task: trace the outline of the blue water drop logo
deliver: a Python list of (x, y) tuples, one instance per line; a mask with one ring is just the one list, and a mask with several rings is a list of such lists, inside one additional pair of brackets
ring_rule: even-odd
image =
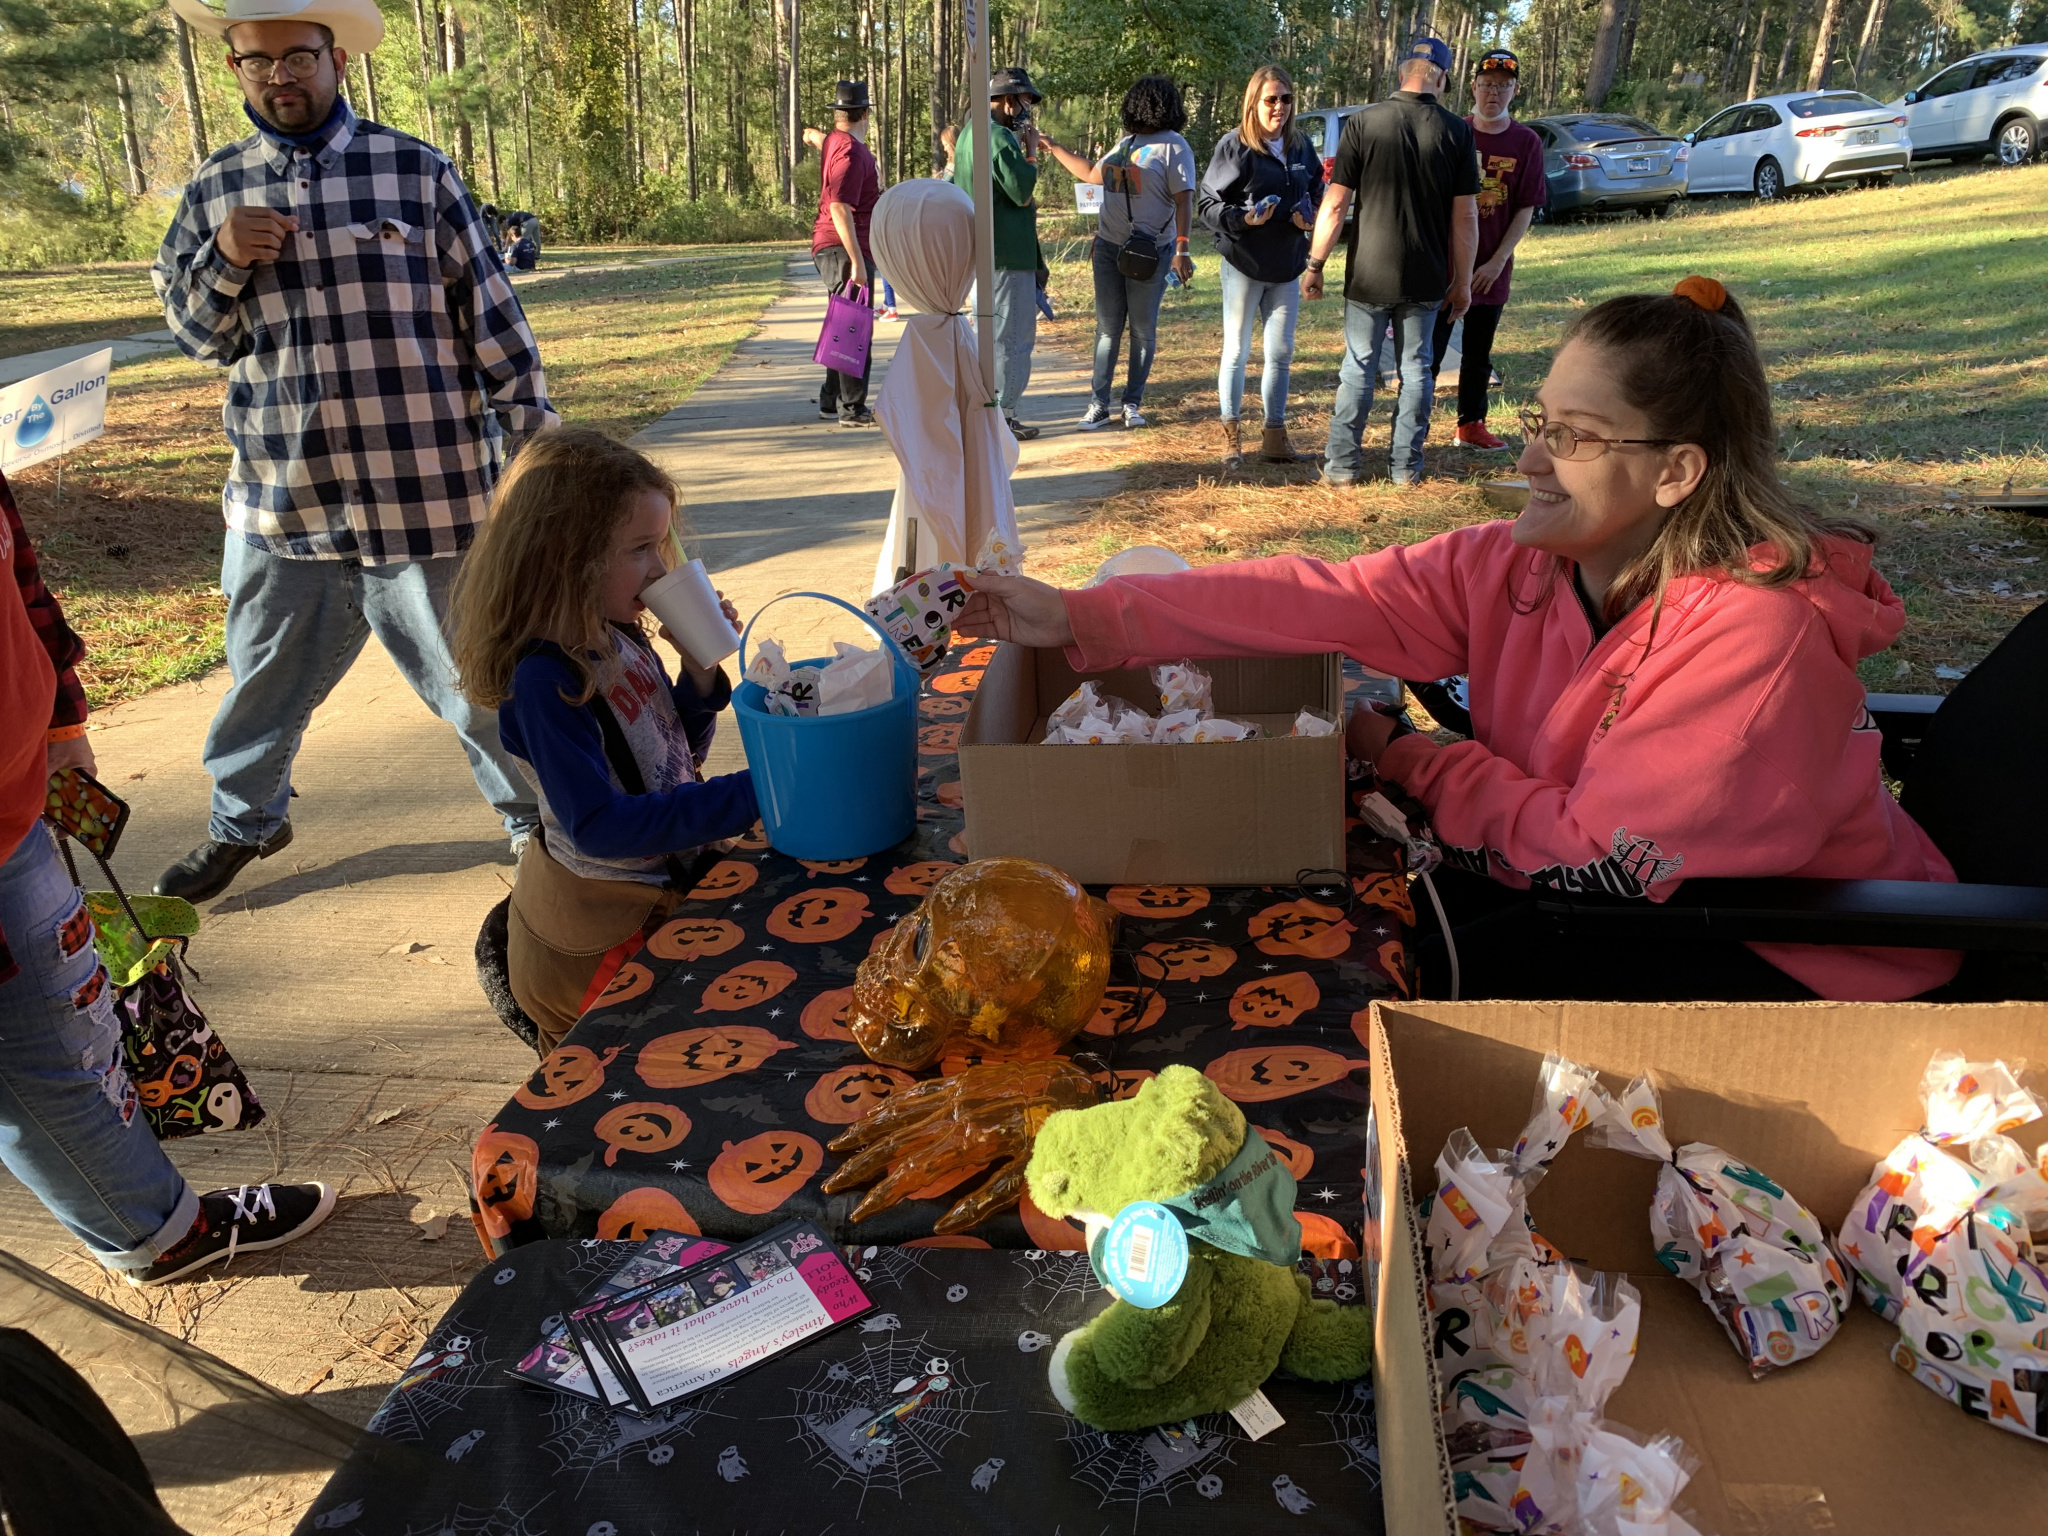
[(17, 447), (28, 448), (38, 445), (50, 434), (56, 423), (55, 414), (42, 396), (37, 395), (24, 413), (14, 436)]

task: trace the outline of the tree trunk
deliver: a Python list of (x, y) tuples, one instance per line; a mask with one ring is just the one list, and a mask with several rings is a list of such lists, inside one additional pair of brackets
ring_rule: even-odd
[(636, 185), (644, 178), (646, 163), (645, 127), (640, 36), (639, 0), (627, 0), (626, 95), (629, 161)]
[(1626, 0), (1626, 13), (1623, 25), (1617, 65), (1617, 77), (1627, 78), (1631, 71), (1634, 45), (1641, 16), (1643, 0)]
[(1751, 0), (1744, 0), (1737, 26), (1731, 38), (1722, 72), (1721, 89), (1724, 95), (1732, 90), (1743, 43), (1747, 40), (1747, 30), (1750, 17)]
[(119, 114), (121, 139), (129, 194), (139, 198), (147, 191), (147, 179), (136, 122), (131, 81), (125, 68), (117, 67), (112, 71)]
[(111, 219), (114, 211), (113, 184), (107, 166), (103, 142), (90, 101), (83, 103), (89, 137), (94, 151), (95, 162), (101, 184), (106, 215)]
[(676, 32), (676, 42), (683, 103), (685, 165), (689, 199), (695, 202), (699, 194), (696, 135), (695, 92), (696, 75), (694, 37), (695, 29), (695, 0), (674, 0), (673, 16)]
[[(464, 68), (466, 61), (465, 33), (457, 11), (451, 3), (445, 13), (444, 37), (446, 50), (445, 73), (454, 76)], [(457, 107), (455, 156), (466, 184), (474, 182), (474, 146), (472, 128), (466, 112)]]
[(1620, 35), (1624, 9), (1622, 0), (1601, 0), (1586, 89), (1587, 105), (1597, 110), (1602, 106), (1614, 80), (1619, 53)]
[(492, 202), (497, 203), (502, 200), (503, 195), (494, 119), (487, 115), (485, 121), (486, 155), (490, 178)]
[(177, 61), (188, 125), (193, 171), (197, 170), (209, 155), (203, 105), (194, 62), (191, 31), (183, 20), (174, 16), (173, 20), (177, 49)]
[(1770, 15), (1769, 7), (1765, 6), (1759, 14), (1744, 99), (1753, 99), (1757, 95)]
[(424, 115), (427, 142), (438, 144), (436, 117), (430, 94), (436, 71), (435, 62), (439, 49), (437, 28), (430, 26), (424, 0), (413, 0), (413, 11), (418, 39), (421, 71), (422, 110)]
[(1859, 83), (1866, 72), (1879, 45), (1886, 16), (1887, 0), (1870, 0), (1855, 62), (1854, 71)]
[(790, 181), (789, 203), (793, 207), (797, 206), (798, 196), (795, 172), (804, 150), (802, 133), (804, 122), (800, 67), (801, 63), (800, 45), (802, 13), (801, 0), (787, 0), (789, 11), (789, 32), (786, 134)]
[(931, 93), (931, 141), (932, 167), (935, 173), (945, 164), (945, 149), (940, 135), (949, 122), (943, 93), (946, 76), (945, 47), (945, 0), (932, 0), (930, 33)]
[(532, 136), (530, 83), (527, 68), (523, 18), (514, 10), (513, 17), (518, 48), (518, 73), (520, 96), (522, 150), (521, 157), (523, 200), (530, 204), (539, 200), (533, 196), (538, 183), (535, 175)]
[(1803, 31), (1807, 0), (1797, 0), (1789, 19), (1773, 81), (1773, 91), (1778, 90), (1782, 87), (1791, 64), (1793, 52)]
[(366, 53), (359, 57), (364, 87), (364, 106), (367, 117), (373, 121), (382, 121), (378, 102), (372, 57)]
[(1825, 0), (1805, 88), (1816, 92), (1825, 86), (1831, 69), (1834, 33), (1841, 11), (1841, 0)]

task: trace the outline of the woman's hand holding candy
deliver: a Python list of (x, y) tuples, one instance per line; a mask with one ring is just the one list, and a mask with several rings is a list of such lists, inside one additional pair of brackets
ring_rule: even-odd
[(1072, 645), (1075, 638), (1062, 593), (1057, 588), (1027, 577), (977, 573), (971, 577), (974, 592), (954, 623), (955, 632), (980, 637), (989, 637), (1041, 648)]

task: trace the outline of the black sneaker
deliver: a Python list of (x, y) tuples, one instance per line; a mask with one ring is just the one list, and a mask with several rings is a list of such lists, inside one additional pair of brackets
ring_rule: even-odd
[(842, 427), (854, 428), (872, 426), (875, 420), (871, 410), (864, 406), (854, 411), (839, 413), (837, 420)]
[(1021, 442), (1034, 439), (1040, 435), (1040, 429), (1035, 426), (1029, 426), (1022, 423), (1014, 417), (1005, 417), (1006, 423), (1016, 439)]
[(268, 1183), (214, 1191), (200, 1196), (200, 1211), (186, 1237), (146, 1269), (125, 1276), (138, 1287), (175, 1281), (242, 1252), (254, 1252), (280, 1247), (320, 1226), (333, 1211), (336, 1198), (333, 1188), (321, 1182), (298, 1184)]
[(837, 420), (839, 416), (839, 411), (836, 404), (827, 404), (820, 400), (818, 408), (819, 416), (823, 419), (829, 421)]
[(291, 844), (293, 833), (288, 820), (269, 841), (261, 844), (242, 844), (209, 840), (167, 868), (154, 885), (155, 895), (178, 897), (197, 904), (224, 892), (250, 860), (269, 857)]

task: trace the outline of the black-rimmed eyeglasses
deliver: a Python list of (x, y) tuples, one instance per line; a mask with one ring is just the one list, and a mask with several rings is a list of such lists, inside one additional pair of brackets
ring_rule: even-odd
[(290, 79), (308, 80), (317, 72), (321, 55), (330, 51), (330, 45), (322, 45), (315, 49), (298, 49), (289, 51), (278, 60), (262, 54), (230, 54), (231, 63), (242, 78), (252, 83), (262, 83), (276, 79), (277, 65), (283, 63)]

